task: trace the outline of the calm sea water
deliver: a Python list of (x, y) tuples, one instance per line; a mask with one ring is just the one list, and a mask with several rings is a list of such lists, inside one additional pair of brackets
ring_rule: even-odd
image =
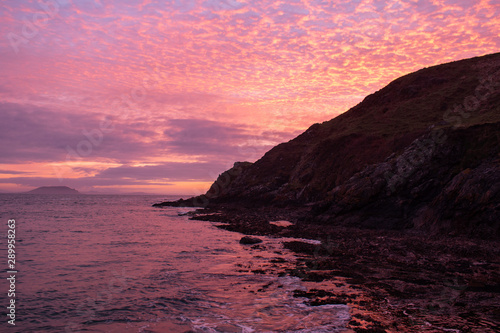
[[(342, 305), (306, 306), (303, 299), (293, 297), (293, 290), (306, 288), (298, 278), (286, 276), (278, 277), (278, 266), (272, 263), (272, 258), (292, 262), (296, 258), (281, 246), (281, 239), (263, 237), (264, 243), (258, 248), (238, 244), (242, 235), (216, 228), (212, 222), (192, 221), (178, 214), (188, 210), (180, 208), (152, 209), (151, 204), (168, 198), (155, 196), (53, 195), (0, 194), (1, 242), (0, 260), (3, 274), (0, 284), (0, 298), (2, 311), (1, 332), (184, 332), (196, 332), (341, 332), (350, 318), (347, 306)], [(9, 303), (7, 277), (7, 219), (16, 219), (16, 326), (7, 324), (6, 307)], [(263, 270), (268, 274), (256, 274), (257, 270)]]

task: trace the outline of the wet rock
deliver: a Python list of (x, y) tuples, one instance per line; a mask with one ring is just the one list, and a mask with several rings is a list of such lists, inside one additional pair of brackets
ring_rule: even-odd
[(248, 236), (245, 236), (241, 238), (239, 242), (240, 244), (251, 245), (261, 243), (263, 242), (260, 238)]

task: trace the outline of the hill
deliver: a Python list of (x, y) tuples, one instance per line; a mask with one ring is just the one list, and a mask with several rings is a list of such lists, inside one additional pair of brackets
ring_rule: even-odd
[(308, 211), (301, 220), (312, 223), (397, 229), (414, 228), (436, 232), (463, 233), (484, 237), (498, 236), (500, 232), (500, 53), (425, 68), (399, 78), (377, 92), (366, 97), (362, 102), (340, 116), (320, 124), (315, 124), (293, 140), (276, 146), (254, 163), (236, 163), (233, 168), (221, 174), (206, 194), (183, 201), (162, 203), (158, 205), (212, 206), (232, 204), (247, 207), (307, 207)]
[(40, 187), (25, 193), (34, 194), (78, 194), (80, 193), (76, 190), (65, 186), (48, 186), (44, 187)]

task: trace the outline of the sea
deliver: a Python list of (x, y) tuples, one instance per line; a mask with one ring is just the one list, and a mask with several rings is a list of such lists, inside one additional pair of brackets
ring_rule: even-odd
[(282, 273), (287, 263), (292, 266), (297, 257), (283, 247), (281, 238), (261, 237), (264, 242), (256, 246), (239, 244), (241, 234), (217, 228), (218, 223), (189, 220), (189, 208), (153, 208), (152, 204), (168, 200), (176, 200), (178, 196), (0, 194), (0, 260), (3, 275), (0, 280), (1, 332), (343, 332), (350, 318), (348, 305), (334, 305), (308, 306), (305, 298), (294, 297), (294, 291), (311, 288), (298, 278)]

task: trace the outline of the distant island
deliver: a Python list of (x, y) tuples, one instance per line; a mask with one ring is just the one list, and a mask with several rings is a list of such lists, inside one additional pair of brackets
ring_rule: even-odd
[(81, 194), (77, 190), (70, 188), (66, 186), (43, 186), (45, 187), (40, 187), (30, 191), (29, 191), (25, 193), (32, 194)]

